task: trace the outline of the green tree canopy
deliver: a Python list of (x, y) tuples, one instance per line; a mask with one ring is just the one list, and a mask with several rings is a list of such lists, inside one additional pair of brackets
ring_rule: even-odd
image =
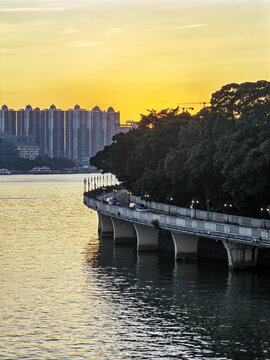
[(186, 112), (179, 113), (179, 109), (166, 109), (159, 112), (151, 110), (148, 115), (142, 115), (138, 128), (132, 130), (125, 134), (115, 135), (113, 144), (107, 147), (91, 159), (91, 164), (104, 171), (113, 172), (122, 183), (134, 193), (138, 195), (150, 194), (151, 199), (159, 201), (167, 201), (168, 196), (173, 197), (175, 203), (187, 206), (193, 197), (199, 199), (202, 207), (208, 202), (213, 203), (213, 209), (220, 211), (223, 207), (224, 202), (229, 201), (233, 203), (234, 211), (244, 214), (256, 214), (263, 203), (270, 204), (269, 188), (270, 176), (270, 83), (266, 81), (259, 81), (255, 83), (229, 84), (224, 86), (212, 95), (211, 105), (193, 116)]

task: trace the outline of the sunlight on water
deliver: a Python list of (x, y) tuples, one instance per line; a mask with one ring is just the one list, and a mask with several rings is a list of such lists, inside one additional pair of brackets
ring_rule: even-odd
[(5, 176), (0, 178), (1, 227), (0, 238), (0, 264), (1, 282), (0, 305), (0, 359), (175, 359), (269, 359), (270, 309), (270, 295), (269, 274), (247, 272), (229, 273), (226, 268), (196, 263), (177, 263), (154, 253), (136, 253), (133, 248), (124, 246), (113, 247), (112, 239), (97, 240), (97, 214), (84, 206), (82, 201), (83, 175), (43, 175)]

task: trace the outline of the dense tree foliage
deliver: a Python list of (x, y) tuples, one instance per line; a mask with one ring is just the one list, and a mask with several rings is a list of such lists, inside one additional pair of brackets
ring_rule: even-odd
[(143, 196), (147, 194), (154, 200), (166, 202), (168, 198), (173, 198), (175, 204), (188, 206), (193, 198), (198, 199), (201, 208), (211, 205), (214, 210), (221, 211), (224, 207), (224, 203), (232, 203), (234, 212), (250, 215), (258, 214), (262, 205), (270, 204), (270, 83), (266, 81), (259, 81), (255, 83), (228, 84), (212, 95), (211, 106), (204, 108), (197, 114), (193, 116), (186, 112), (180, 114), (178, 109), (167, 109), (160, 112), (153, 110), (147, 115), (142, 115), (139, 127), (125, 134), (115, 135), (113, 144), (107, 147), (91, 159), (91, 164), (104, 171), (114, 173), (121, 182), (135, 194)]

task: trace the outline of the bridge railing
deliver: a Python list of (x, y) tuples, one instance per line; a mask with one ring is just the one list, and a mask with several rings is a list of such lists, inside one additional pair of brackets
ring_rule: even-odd
[[(234, 225), (246, 226), (249, 227), (270, 229), (270, 220), (252, 218), (237, 216), (230, 214), (225, 214), (213, 212), (209, 212), (196, 209), (193, 210), (194, 218), (201, 220), (207, 220), (216, 222), (227, 223)], [(132, 202), (138, 203), (136, 202), (143, 203), (149, 207), (149, 208), (154, 210), (166, 212), (172, 215), (188, 217), (192, 216), (191, 215), (191, 210), (187, 208), (177, 207), (179, 206), (165, 204), (156, 202), (148, 202), (136, 196), (132, 195), (130, 198)]]
[(141, 223), (152, 226), (152, 221), (157, 220), (160, 226), (169, 229), (177, 231), (187, 231), (206, 236), (227, 237), (233, 238), (239, 241), (252, 242), (270, 247), (270, 231), (265, 229), (254, 228), (225, 223), (196, 219), (172, 216), (164, 214), (159, 214), (148, 212), (137, 212), (134, 210), (107, 204), (99, 200), (87, 197), (84, 197), (85, 204), (91, 208), (108, 215), (122, 218), (127, 220)]

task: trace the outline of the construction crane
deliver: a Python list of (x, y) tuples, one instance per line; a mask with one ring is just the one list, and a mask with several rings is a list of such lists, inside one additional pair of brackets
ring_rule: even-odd
[(178, 103), (178, 105), (198, 105), (196, 104), (200, 105), (203, 104), (201, 105), (206, 106), (206, 104), (210, 104), (210, 102), (206, 102), (207, 101), (203, 102), (190, 102)]
[[(189, 102), (182, 103), (178, 103), (178, 105), (203, 105), (203, 109), (206, 105), (206, 104), (210, 104), (210, 102), (206, 102), (207, 101), (203, 102), (193, 102), (187, 103)], [(186, 110), (194, 110), (194, 107), (182, 107), (182, 111), (184, 112)]]

